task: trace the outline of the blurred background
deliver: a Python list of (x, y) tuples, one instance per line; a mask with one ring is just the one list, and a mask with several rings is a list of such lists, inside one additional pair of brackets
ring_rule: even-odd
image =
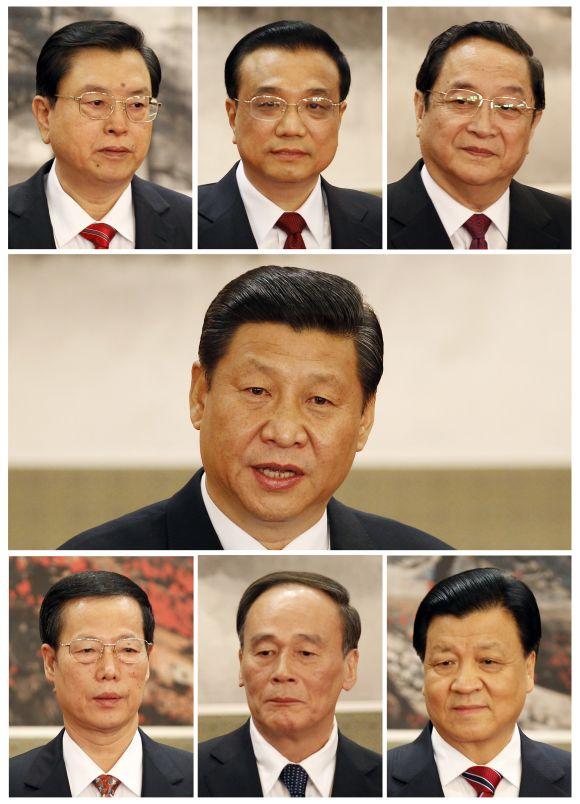
[(161, 63), (162, 79), (159, 96), (163, 106), (153, 124), (154, 132), (149, 153), (138, 172), (139, 176), (171, 189), (192, 195), (192, 134), (191, 7), (115, 7), (39, 6), (34, 7), (13, 7), (9, 9), (8, 97), (9, 185), (23, 181), (35, 173), (52, 155), (52, 149), (41, 141), (31, 110), (31, 103), (35, 93), (36, 62), (42, 46), (52, 33), (72, 22), (91, 19), (119, 20), (140, 28), (144, 33), (146, 42), (156, 53)]
[(227, 7), (198, 9), (198, 182), (202, 184), (219, 181), (239, 158), (225, 110), (224, 64), (231, 50), (240, 39), (255, 28), (277, 20), (300, 20), (312, 23), (326, 31), (337, 43), (349, 62), (352, 76), (351, 88), (347, 99), (348, 107), (342, 119), (338, 151), (332, 163), (323, 173), (330, 184), (380, 195), (382, 191), (382, 134), (381, 7), (272, 7)]
[(9, 674), (10, 756), (15, 755), (47, 742), (62, 728), (62, 716), (51, 688), (44, 675), (40, 646), (38, 616), (43, 597), (51, 586), (65, 576), (89, 570), (105, 570), (123, 574), (143, 588), (149, 597), (156, 621), (155, 646), (150, 659), (151, 676), (146, 686), (139, 723), (152, 738), (191, 751), (193, 735), (193, 559), (188, 557), (90, 557), (21, 556), (9, 558), (10, 669)]
[(371, 556), (206, 556), (199, 556), (198, 582), (199, 586), (198, 738), (200, 742), (229, 732), (241, 726), (249, 717), (244, 689), (238, 686), (239, 663), (238, 659), (239, 643), (235, 625), (237, 608), (244, 590), (254, 581), (270, 572), (296, 570), (323, 574), (343, 584), (350, 593), (351, 603), (359, 612), (362, 625), (357, 683), (350, 691), (341, 693), (337, 706), (337, 720), (344, 735), (377, 752), (382, 752), (382, 558)]
[(415, 135), (415, 121), (413, 103), (416, 76), (432, 39), (452, 25), (474, 21), (494, 20), (511, 24), (531, 46), (543, 65), (545, 73), (546, 107), (531, 144), (531, 151), (516, 178), (523, 183), (570, 198), (571, 187), (571, 7), (460, 7), (390, 7), (387, 12), (387, 169), (389, 182), (397, 180), (407, 173), (420, 157), (419, 143)]
[(512, 575), (528, 585), (536, 597), (542, 620), (542, 638), (535, 671), (536, 681), (534, 690), (528, 695), (523, 713), (518, 722), (528, 737), (571, 750), (571, 562), (569, 556), (449, 556), (387, 557), (387, 622), (387, 699), (388, 747), (413, 741), (427, 722), (422, 690), (423, 675), (421, 662), (412, 646), (413, 621), (420, 602), (434, 584), (454, 574), (477, 567), (495, 567)]
[(376, 311), (385, 336), (385, 371), (379, 390), (373, 432), (336, 497), (357, 508), (398, 519), (436, 535), (459, 549), (570, 549), (570, 259), (567, 255), (487, 254), (349, 256), (290, 254), (273, 258), (253, 255), (208, 256), (109, 255), (97, 265), (74, 255), (13, 255), (9, 261), (9, 529), (11, 549), (55, 547), (82, 530), (175, 493), (199, 465), (198, 437), (189, 420), (190, 365), (195, 360), (204, 313), (217, 292), (237, 274), (270, 260), (337, 273), (355, 282)]

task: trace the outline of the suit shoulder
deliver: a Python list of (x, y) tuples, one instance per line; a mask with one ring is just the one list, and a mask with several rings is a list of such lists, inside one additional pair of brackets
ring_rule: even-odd
[(571, 209), (571, 199), (551, 193), (526, 185), (522, 185), (530, 192), (543, 207), (551, 212), (566, 214), (570, 215)]
[(357, 743), (341, 734), (341, 739), (344, 746), (348, 748), (349, 753), (360, 761), (366, 764), (377, 764), (382, 767), (382, 755)]
[(11, 757), (9, 761), (9, 797), (25, 797), (30, 796), (31, 792), (30, 788), (24, 784), (24, 780), (29, 777), (31, 769), (40, 753), (47, 747), (44, 745), (15, 756)]
[(234, 731), (202, 742), (198, 744), (198, 761), (201, 770), (202, 763), (207, 763), (212, 757), (212, 761), (216, 761), (218, 759), (214, 755), (214, 751), (218, 750), (223, 747), (226, 747), (232, 738), (238, 732)]
[[(418, 529), (393, 519), (357, 510), (351, 509), (352, 513), (357, 516), (370, 536), (376, 543), (376, 549), (401, 549), (424, 550), (432, 549), (441, 550), (445, 549), (450, 550), (454, 548), (438, 538)], [(394, 539), (398, 546), (393, 545)]]
[(192, 198), (185, 194), (162, 186), (146, 180), (141, 180), (141, 182), (151, 189), (156, 191), (160, 195), (172, 206), (183, 210), (191, 214), (192, 206)]
[(148, 549), (162, 549), (167, 546), (166, 525), (166, 511), (168, 500), (164, 500), (149, 505), (82, 532), (64, 543), (60, 549), (133, 549), (137, 550)]

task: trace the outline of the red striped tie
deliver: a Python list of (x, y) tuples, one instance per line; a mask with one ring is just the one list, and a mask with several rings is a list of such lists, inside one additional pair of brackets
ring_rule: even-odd
[(502, 774), (487, 766), (474, 766), (467, 769), (462, 775), (476, 791), (478, 797), (493, 797), (497, 787), (502, 778)]
[(472, 241), (470, 245), (470, 250), (488, 249), (488, 244), (485, 238), (486, 233), (491, 223), (491, 219), (487, 216), (483, 214), (473, 214), (463, 225), (464, 227), (472, 237)]
[(99, 797), (113, 797), (120, 784), (120, 780), (116, 779), (115, 777), (108, 774), (102, 774), (93, 781), (93, 784), (97, 789), (99, 793)]
[(93, 243), (96, 250), (103, 249), (108, 249), (111, 241), (116, 233), (116, 229), (109, 225), (104, 223), (92, 223), (79, 233), (81, 236)]
[(276, 224), (280, 228), (288, 235), (284, 245), (284, 249), (306, 249), (306, 247), (301, 233), (306, 226), (306, 222), (300, 214), (293, 212), (286, 212), (281, 215)]

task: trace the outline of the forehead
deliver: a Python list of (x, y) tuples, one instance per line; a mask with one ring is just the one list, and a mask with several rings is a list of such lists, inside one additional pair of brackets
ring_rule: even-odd
[(339, 72), (336, 63), (325, 51), (306, 48), (291, 51), (281, 48), (263, 47), (249, 53), (242, 59), (238, 68), (239, 86), (249, 91), (253, 91), (263, 88), (277, 89), (281, 91), (290, 90), (302, 91), (324, 89), (329, 92), (338, 91), (339, 85)]
[(461, 617), (450, 615), (437, 616), (430, 622), (427, 633), (427, 652), (436, 648), (447, 647), (461, 649), (469, 649), (481, 644), (495, 643), (507, 649), (521, 648), (521, 640), (516, 622), (511, 612), (504, 608), (499, 606), (481, 611), (476, 611)]
[(110, 597), (84, 597), (66, 602), (61, 610), (59, 639), (65, 641), (80, 631), (84, 632), (91, 631), (91, 636), (107, 636), (111, 631), (115, 632), (119, 630), (134, 633), (139, 636), (143, 636), (143, 619), (141, 609), (136, 600), (127, 596), (112, 596)]
[(76, 86), (79, 90), (84, 88), (85, 84), (97, 87), (102, 89), (125, 88), (130, 92), (143, 89), (151, 92), (151, 83), (148, 68), (142, 56), (137, 50), (129, 49), (117, 52), (95, 47), (77, 49), (71, 56), (67, 70), (60, 83), (59, 88)]
[(312, 633), (313, 626), (318, 633), (327, 636), (334, 634), (342, 638), (342, 622), (339, 607), (331, 597), (320, 590), (296, 584), (290, 585), (277, 585), (266, 591), (256, 599), (248, 611), (244, 628), (244, 634), (248, 639), (253, 634), (269, 629), (298, 633), (302, 631)]
[(443, 87), (457, 82), (469, 84), (465, 88), (479, 89), (477, 82), (481, 82), (483, 86), (491, 85), (499, 91), (519, 88), (528, 93), (532, 91), (528, 62), (524, 56), (499, 43), (475, 37), (460, 41), (447, 51), (436, 83)]

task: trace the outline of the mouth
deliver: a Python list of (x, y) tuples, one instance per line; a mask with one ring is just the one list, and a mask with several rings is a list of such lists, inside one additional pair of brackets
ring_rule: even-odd
[(284, 148), (282, 149), (273, 149), (271, 152), (276, 158), (285, 161), (295, 161), (307, 156), (307, 153), (299, 149)]
[(104, 708), (110, 708), (122, 701), (122, 697), (116, 693), (103, 693), (99, 695), (94, 697), (93, 700), (100, 706)]
[(278, 696), (271, 699), (269, 699), (269, 703), (279, 706), (289, 706), (303, 703), (300, 699), (289, 697)]
[(465, 715), (478, 713), (488, 708), (483, 705), (463, 705), (459, 706), (453, 707), (453, 711), (454, 711), (460, 714), (465, 714)]
[(99, 150), (99, 153), (109, 158), (116, 159), (122, 159), (133, 153), (131, 149), (125, 147), (113, 146), (109, 146), (111, 147), (106, 147)]
[(471, 155), (477, 157), (487, 158), (496, 156), (497, 155), (488, 149), (483, 148), (479, 148), (475, 146), (467, 146), (462, 149)]
[(251, 468), (256, 478), (262, 487), (268, 490), (282, 490), (290, 488), (298, 484), (305, 473), (299, 467), (292, 465), (282, 465), (274, 463), (264, 463), (251, 466)]

